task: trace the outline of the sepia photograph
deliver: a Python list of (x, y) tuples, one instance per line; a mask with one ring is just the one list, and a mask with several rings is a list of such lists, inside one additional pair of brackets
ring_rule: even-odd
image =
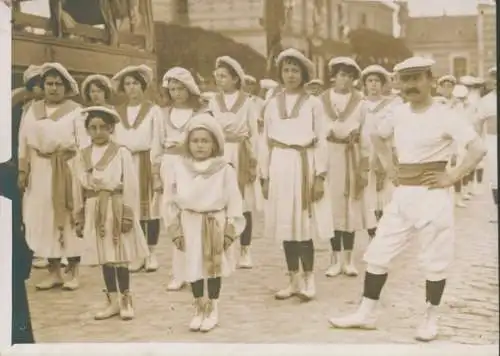
[(3, 274), (5, 325), (1, 329), (1, 355), (118, 354), (122, 355), (347, 354), (372, 355), (498, 355), (499, 333), (497, 98), (497, 20), (495, 0), (1, 0), (2, 62), (5, 77), (2, 90), (1, 157), (0, 174)]

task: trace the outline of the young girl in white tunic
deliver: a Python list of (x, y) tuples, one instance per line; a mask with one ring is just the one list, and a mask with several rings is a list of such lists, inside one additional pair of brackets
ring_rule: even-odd
[(75, 205), (75, 221), (78, 235), (84, 239), (84, 246), (81, 263), (91, 265), (101, 264), (105, 284), (108, 303), (104, 309), (95, 314), (95, 320), (107, 319), (119, 314), (123, 320), (131, 320), (134, 316), (130, 291), (130, 273), (128, 269), (129, 263), (140, 258), (144, 259), (148, 254), (148, 248), (139, 221), (139, 193), (136, 170), (130, 152), (127, 148), (119, 146), (110, 139), (115, 125), (121, 119), (115, 110), (103, 106), (91, 106), (82, 111), (87, 114), (85, 125), (93, 143), (79, 152), (75, 159), (74, 170), (80, 194)]
[(82, 97), (84, 101), (87, 106), (110, 106), (109, 102), (113, 93), (113, 86), (111, 80), (107, 77), (103, 75), (99, 74), (93, 74), (86, 77), (81, 86), (81, 91)]
[(246, 221), (246, 227), (240, 239), (241, 250), (239, 264), (239, 268), (252, 268), (252, 262), (250, 254), (250, 249), (253, 226), (253, 214), (262, 210), (262, 195), (257, 179), (256, 171), (257, 162), (256, 157), (258, 137), (258, 128), (257, 124), (259, 113), (249, 96), (242, 90), (245, 79), (245, 74), (240, 64), (234, 58), (223, 56), (216, 59), (215, 79), (220, 91), (214, 97), (209, 104), (209, 108), (223, 128), (225, 136), (225, 158), (232, 163), (237, 171), (240, 191), (244, 199), (244, 214)]
[[(390, 194), (393, 187), (384, 169), (378, 156), (378, 150), (375, 150), (371, 142), (371, 136), (378, 122), (391, 110), (392, 98), (383, 96), (382, 93), (383, 88), (389, 80), (389, 73), (382, 66), (376, 65), (371, 65), (364, 69), (361, 74), (361, 80), (366, 91), (365, 102), (367, 109), (365, 121), (361, 134), (370, 149), (369, 164), (369, 172), (368, 184), (365, 190), (365, 205), (366, 211), (370, 214), (374, 213), (378, 220), (381, 218), (384, 206), (390, 201)], [(375, 234), (375, 228), (368, 228), (368, 234), (371, 239)], [(385, 140), (388, 148), (392, 150), (392, 139)]]
[(361, 95), (353, 86), (353, 81), (359, 78), (361, 70), (353, 59), (345, 57), (335, 57), (329, 63), (330, 72), (335, 81), (332, 89), (326, 91), (322, 94), (321, 99), (328, 123), (328, 145), (329, 165), (328, 182), (330, 191), (328, 192), (331, 202), (336, 230), (330, 241), (333, 252), (333, 262), (326, 272), (327, 276), (332, 277), (343, 273), (348, 276), (357, 276), (358, 272), (354, 264), (353, 257), (354, 241), (356, 231), (374, 228), (376, 224), (375, 214), (365, 202), (364, 189), (368, 181), (369, 159), (369, 147), (365, 139), (360, 136), (366, 113), (366, 105)]
[[(68, 290), (78, 289), (78, 269), (81, 244), (75, 233), (71, 217), (73, 205), (74, 187), (73, 177), (71, 173), (71, 161), (79, 147), (85, 147), (89, 142), (84, 127), (79, 105), (67, 97), (79, 94), (77, 83), (65, 68), (60, 63), (45, 63), (41, 69), (41, 83), (46, 99), (33, 102), (29, 108), (21, 123), (19, 135), (19, 187), (24, 192), (23, 203), (23, 215), (27, 243), (36, 256), (49, 259), (49, 277), (35, 286), (40, 290), (46, 290), (60, 286)], [(68, 257), (70, 279), (64, 282), (61, 272), (61, 257)]]
[[(209, 113), (201, 113), (190, 120), (186, 131), (185, 156), (173, 162), (172, 179), (165, 188), (166, 193), (169, 198), (166, 211), (167, 233), (178, 249), (185, 252), (185, 280), (190, 282), (195, 304), (195, 314), (189, 326), (192, 331), (211, 331), (218, 323), (218, 303), (221, 287), (221, 277), (227, 277), (234, 269), (227, 253), (228, 249), (244, 228), (245, 220), (242, 214), (243, 204), (235, 170), (224, 157), (224, 134), (219, 123)], [(208, 300), (203, 301), (205, 279), (207, 284)]]
[(155, 251), (158, 242), (160, 230), (159, 197), (162, 191), (162, 185), (159, 170), (159, 164), (154, 163), (161, 161), (158, 157), (162, 154), (161, 138), (163, 116), (160, 108), (145, 98), (145, 91), (151, 83), (153, 75), (151, 69), (144, 65), (126, 67), (112, 78), (117, 84), (119, 92), (124, 92), (127, 97), (127, 104), (115, 107), (120, 116), (120, 122), (116, 125), (115, 138), (117, 143), (128, 148), (132, 153), (132, 157), (137, 171), (140, 196), (140, 220), (150, 251), (149, 257), (144, 260), (139, 260), (132, 263), (130, 267), (131, 272), (136, 272), (144, 268), (148, 273), (158, 270), (158, 263)]
[[(264, 130), (261, 153), (259, 160), (264, 197), (268, 200), (265, 217), (264, 236), (282, 241), (290, 280), (288, 286), (275, 294), (276, 299), (287, 299), (296, 295), (306, 302), (315, 296), (314, 272), (314, 250), (313, 239), (318, 238), (328, 239), (333, 233), (331, 211), (328, 200), (323, 197), (325, 189), (325, 179), (327, 170), (326, 141), (326, 132), (322, 121), (324, 117), (319, 100), (305, 92), (304, 85), (313, 77), (314, 69), (312, 62), (296, 49), (287, 49), (278, 56), (277, 61), (279, 72), (284, 89), (273, 97), (267, 104), (264, 111)], [(300, 261), (304, 273), (303, 278), (299, 275)]]
[[(164, 122), (162, 126), (164, 130), (161, 137), (163, 150), (160, 165), (160, 173), (162, 180), (164, 186), (170, 186), (170, 175), (173, 174), (175, 163), (184, 152), (185, 130), (191, 119), (201, 108), (200, 95), (200, 91), (191, 73), (186, 69), (179, 67), (175, 67), (167, 71), (163, 78), (163, 87), (166, 88), (166, 95), (168, 102), (168, 106), (162, 110)], [(166, 289), (173, 291), (179, 290), (185, 285), (185, 266), (184, 253), (174, 246), (173, 250), (172, 269), (172, 279)], [(167, 201), (172, 198), (168, 196), (168, 192), (164, 192), (163, 197), (163, 202)], [(161, 213), (165, 221), (164, 213), (161, 212)]]

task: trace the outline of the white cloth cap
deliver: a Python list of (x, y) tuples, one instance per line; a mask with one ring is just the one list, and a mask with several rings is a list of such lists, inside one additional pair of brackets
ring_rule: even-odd
[(51, 62), (47, 63), (44, 63), (41, 67), (41, 74), (42, 76), (50, 70), (52, 69), (55, 70), (69, 82), (70, 86), (70, 93), (66, 93), (67, 96), (74, 96), (79, 94), (79, 91), (78, 84), (74, 78), (73, 78), (69, 72), (62, 64), (55, 62)]
[(82, 96), (84, 95), (88, 85), (92, 82), (94, 81), (98, 81), (105, 85), (110, 91), (110, 92), (113, 91), (113, 86), (111, 80), (107, 77), (103, 75), (99, 74), (94, 74), (86, 77), (81, 86), (81, 92)]
[(321, 79), (314, 79), (312, 80), (308, 83), (306, 84), (309, 85), (315, 85), (313, 84), (322, 85), (320, 86), (324, 85), (324, 83)]
[(293, 58), (297, 60), (304, 65), (306, 69), (308, 72), (309, 78), (314, 78), (315, 74), (315, 70), (313, 62), (308, 58), (301, 52), (298, 50), (294, 48), (289, 48), (284, 50), (277, 56), (276, 63), (278, 67), (279, 67), (282, 61), (286, 58)]
[(271, 79), (264, 79), (260, 80), (260, 87), (264, 89), (268, 89), (268, 90), (276, 87), (279, 86), (279, 83)]
[(112, 81), (114, 81), (116, 85), (118, 85), (122, 79), (124, 77), (129, 74), (134, 72), (138, 72), (143, 78), (145, 81), (147, 86), (149, 86), (153, 80), (153, 72), (151, 68), (146, 65), (142, 64), (137, 66), (133, 65), (132, 66), (128, 66), (121, 70), (112, 77)]
[(216, 59), (216, 63), (215, 66), (219, 67), (221, 63), (224, 63), (232, 68), (236, 73), (240, 80), (241, 85), (244, 85), (245, 81), (245, 73), (241, 65), (238, 61), (233, 58), (229, 56), (221, 56)]
[(391, 74), (384, 67), (374, 64), (376, 65), (370, 65), (365, 68), (361, 73), (361, 77), (362, 77), (364, 81), (368, 75), (373, 74), (378, 74), (383, 75), (386, 79), (386, 81), (389, 81)]
[(423, 71), (430, 70), (435, 63), (435, 61), (431, 59), (420, 57), (411, 57), (399, 63), (394, 66), (394, 72), (419, 72)]
[(84, 108), (81, 111), (82, 114), (89, 114), (92, 112), (96, 112), (105, 113), (110, 115), (115, 119), (115, 123), (119, 122), (120, 121), (120, 117), (118, 113), (113, 109), (109, 107), (101, 106), (92, 106)]
[(167, 71), (163, 77), (163, 81), (162, 86), (167, 89), (169, 80), (174, 79), (180, 82), (185, 85), (188, 90), (191, 94), (199, 96), (201, 93), (199, 88), (195, 81), (195, 80), (190, 71), (184, 68), (180, 67), (173, 67)]
[(248, 74), (245, 74), (245, 82), (248, 83), (256, 84), (257, 82), (256, 78)]
[(458, 83), (457, 82), (456, 78), (452, 75), (444, 75), (437, 80), (437, 84), (440, 85), (445, 82), (447, 81), (452, 83), (454, 84)]
[(186, 129), (186, 140), (185, 144), (188, 145), (187, 139), (192, 131), (196, 129), (205, 129), (211, 132), (216, 138), (219, 150), (217, 156), (224, 156), (224, 144), (225, 142), (223, 130), (221, 124), (211, 115), (207, 113), (201, 113), (194, 116), (189, 120), (188, 125)]
[(457, 98), (464, 98), (468, 96), (469, 91), (465, 85), (459, 84), (457, 86), (456, 84), (452, 92), (452, 95)]
[(493, 67), (488, 70), (488, 74), (492, 75), (497, 73), (497, 67), (495, 66)]
[(361, 73), (361, 69), (354, 59), (353, 59), (349, 57), (341, 56), (339, 57), (335, 57), (331, 59), (328, 63), (328, 67), (331, 71), (333, 67), (337, 65), (342, 64), (353, 67), (359, 72), (357, 73)]
[(41, 66), (34, 65), (30, 65), (23, 74), (23, 82), (25, 85), (29, 82), (28, 81), (37, 76), (40, 76), (42, 72), (41, 70)]

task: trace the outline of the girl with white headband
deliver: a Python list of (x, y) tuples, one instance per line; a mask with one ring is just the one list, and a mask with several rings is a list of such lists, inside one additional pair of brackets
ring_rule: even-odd
[[(163, 149), (163, 153), (161, 157), (160, 170), (163, 186), (169, 186), (171, 181), (170, 177), (177, 161), (184, 152), (185, 130), (193, 116), (201, 109), (200, 91), (191, 73), (186, 69), (179, 67), (174, 67), (167, 71), (163, 78), (163, 86), (167, 100), (167, 107), (163, 108), (163, 131), (161, 137)], [(174, 246), (173, 250), (172, 269), (172, 281), (168, 284), (167, 289), (173, 291), (179, 290), (185, 285), (185, 261), (184, 253)], [(165, 201), (171, 198), (166, 191), (163, 195), (162, 208)], [(162, 211), (162, 217), (164, 221), (165, 225), (169, 225), (165, 215)]]
[[(218, 325), (219, 317), (218, 301), (221, 289), (221, 278), (229, 275), (234, 269), (227, 251), (246, 225), (242, 210), (243, 203), (238, 185), (236, 171), (224, 157), (224, 133), (219, 123), (209, 113), (201, 113), (192, 118), (189, 122), (186, 130), (185, 155), (180, 159), (173, 161), (172, 176), (165, 188), (165, 194), (168, 198), (166, 208), (167, 233), (177, 248), (185, 253), (185, 280), (190, 282), (195, 306), (195, 314), (189, 325), (190, 330), (208, 332)], [(204, 300), (205, 281), (207, 286), (208, 300)]]
[(353, 59), (346, 57), (334, 57), (329, 63), (330, 74), (334, 80), (333, 87), (322, 94), (321, 99), (328, 124), (328, 138), (329, 170), (328, 179), (330, 192), (328, 192), (331, 202), (336, 230), (330, 241), (333, 252), (333, 262), (326, 272), (327, 277), (333, 277), (342, 273), (348, 276), (357, 276), (358, 272), (355, 266), (353, 252), (355, 244), (355, 235), (358, 231), (374, 227), (377, 219), (374, 214), (365, 203), (364, 189), (368, 182), (369, 162), (369, 147), (364, 137), (360, 136), (366, 113), (366, 106), (361, 94), (353, 86), (353, 82), (360, 77), (361, 71), (358, 65)]
[(111, 136), (120, 118), (116, 111), (104, 106), (91, 106), (82, 111), (86, 114), (85, 127), (92, 140), (91, 145), (79, 151), (75, 160), (74, 171), (79, 193), (75, 202), (75, 221), (77, 234), (83, 238), (84, 246), (81, 263), (89, 265), (101, 265), (106, 288), (105, 292), (108, 302), (105, 308), (95, 314), (95, 320), (104, 320), (119, 314), (122, 320), (129, 320), (135, 318), (130, 291), (130, 274), (128, 266), (132, 261), (145, 258), (149, 252), (139, 221), (139, 208), (136, 202), (139, 198), (139, 190), (137, 174), (130, 151), (112, 141)]
[[(365, 190), (365, 209), (370, 215), (374, 213), (378, 221), (381, 218), (384, 206), (390, 201), (390, 195), (392, 188), (392, 182), (389, 180), (378, 155), (371, 142), (371, 136), (377, 126), (378, 122), (384, 118), (389, 112), (393, 103), (393, 99), (388, 97), (383, 97), (383, 89), (390, 79), (390, 75), (382, 66), (376, 65), (370, 65), (361, 72), (361, 81), (365, 90), (365, 102), (367, 110), (365, 120), (361, 134), (370, 149), (369, 166), (370, 173), (369, 174), (368, 184)], [(371, 239), (375, 236), (375, 221), (371, 221), (372, 226), (368, 226), (368, 234)], [(388, 145), (389, 152), (392, 151), (392, 140), (388, 139), (384, 143)]]
[[(315, 297), (314, 266), (314, 238), (328, 239), (333, 233), (331, 210), (328, 200), (324, 198), (327, 167), (326, 135), (320, 101), (305, 91), (305, 84), (313, 77), (314, 67), (311, 61), (296, 49), (287, 49), (279, 54), (277, 61), (278, 70), (283, 89), (270, 99), (264, 110), (264, 129), (261, 153), (259, 160), (263, 194), (267, 202), (265, 220), (264, 237), (274, 238), (282, 242), (289, 276), (289, 285), (275, 294), (276, 299), (283, 300), (295, 296), (307, 301)], [(304, 275), (299, 275), (301, 263)]]
[[(81, 245), (79, 240), (76, 236), (71, 217), (74, 201), (75, 188), (71, 171), (71, 160), (75, 155), (78, 148), (86, 147), (90, 142), (84, 128), (80, 105), (68, 98), (79, 94), (77, 82), (60, 63), (45, 63), (41, 69), (41, 86), (44, 91), (44, 100), (37, 100), (31, 104), (22, 121), (19, 134), (19, 187), (24, 194), (23, 201), (23, 215), (27, 243), (35, 256), (49, 259), (49, 277), (35, 286), (40, 290), (46, 290), (61, 286), (68, 291), (79, 288), (78, 275)], [(68, 257), (68, 268), (70, 279), (64, 282), (61, 272), (61, 257)]]
[(244, 214), (246, 221), (246, 226), (240, 239), (240, 253), (239, 268), (252, 268), (252, 262), (250, 252), (250, 248), (253, 229), (253, 214), (262, 209), (262, 195), (257, 180), (257, 167), (258, 118), (260, 113), (250, 98), (243, 90), (245, 79), (245, 74), (240, 64), (234, 58), (223, 56), (216, 59), (215, 79), (219, 90), (209, 104), (209, 108), (223, 128), (225, 137), (225, 146), (224, 150), (226, 159), (233, 164), (237, 172), (240, 191), (244, 199)]
[(159, 239), (160, 225), (159, 198), (163, 189), (160, 174), (159, 163), (162, 152), (161, 139), (163, 116), (159, 107), (146, 98), (146, 89), (152, 84), (153, 78), (152, 70), (144, 64), (139, 66), (128, 66), (116, 74), (112, 79), (117, 86), (117, 91), (125, 93), (127, 100), (126, 104), (117, 106), (116, 110), (120, 117), (120, 122), (116, 126), (114, 134), (117, 143), (128, 148), (132, 153), (132, 158), (137, 172), (140, 196), (139, 206), (141, 224), (150, 250), (150, 255), (145, 259), (133, 262), (130, 266), (131, 272), (138, 272), (144, 268), (147, 272), (152, 272), (157, 270), (159, 266), (155, 251)]

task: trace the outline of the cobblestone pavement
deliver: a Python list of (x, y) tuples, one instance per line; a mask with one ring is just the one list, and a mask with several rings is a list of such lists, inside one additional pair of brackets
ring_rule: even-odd
[[(74, 292), (55, 290), (43, 292), (34, 290), (34, 284), (44, 277), (45, 271), (35, 269), (29, 282), (29, 296), (36, 342), (236, 342), (259, 343), (289, 342), (378, 343), (413, 343), (414, 330), (423, 314), (425, 306), (424, 278), (412, 253), (412, 246), (397, 259), (381, 298), (381, 314), (377, 331), (346, 331), (330, 329), (327, 320), (329, 316), (347, 313), (355, 309), (362, 289), (362, 274), (356, 278), (348, 277), (326, 278), (323, 274), (329, 263), (329, 248), (326, 242), (316, 243), (317, 299), (304, 305), (295, 300), (275, 301), (272, 294), (286, 282), (284, 257), (278, 244), (260, 237), (260, 231), (256, 231), (253, 246), (254, 270), (239, 270), (223, 282), (220, 304), (220, 327), (207, 334), (191, 333), (187, 328), (192, 312), (191, 295), (189, 289), (178, 292), (166, 292), (172, 245), (164, 239), (160, 241), (159, 256), (163, 267), (154, 274), (141, 273), (132, 275), (132, 285), (136, 314), (136, 320), (126, 322), (116, 319), (95, 322), (92, 315), (105, 301), (105, 296), (99, 291), (104, 287), (99, 268), (83, 268), (81, 274), (81, 289)], [(474, 198), (465, 209), (457, 209), (457, 224), (456, 261), (443, 298), (440, 337), (436, 342), (448, 343), (487, 344), (498, 343), (498, 245), (497, 224), (489, 223), (490, 217), (495, 214), (488, 189), (483, 189), (483, 194)], [(369, 239), (364, 232), (358, 236), (356, 241), (358, 268), (362, 269), (361, 257)]]

